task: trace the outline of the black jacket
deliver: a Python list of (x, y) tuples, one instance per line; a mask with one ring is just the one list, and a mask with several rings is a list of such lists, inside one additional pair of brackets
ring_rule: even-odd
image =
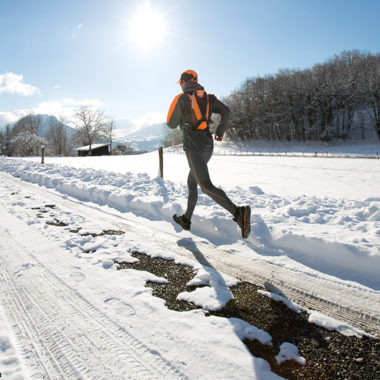
[[(205, 90), (202, 86), (195, 82), (190, 81), (186, 81), (183, 93), (176, 96), (172, 102), (167, 117), (167, 124), (170, 128), (175, 129), (179, 125), (183, 133), (183, 147), (185, 151), (198, 151), (196, 152), (212, 151), (213, 147), (213, 139), (209, 128), (201, 130), (194, 130), (190, 127), (191, 123), (191, 106), (188, 94), (192, 94), (195, 90)], [(216, 135), (222, 137), (223, 137), (227, 127), (230, 115), (230, 111), (228, 107), (218, 100), (215, 95), (209, 94), (209, 113), (211, 118), (212, 113), (216, 113), (221, 115), (221, 120), (216, 130)], [(205, 114), (206, 102), (199, 104), (202, 114)]]

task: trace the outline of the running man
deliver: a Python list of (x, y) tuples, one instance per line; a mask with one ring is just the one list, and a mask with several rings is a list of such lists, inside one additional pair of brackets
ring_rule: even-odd
[(183, 92), (175, 97), (171, 104), (167, 118), (167, 124), (170, 128), (175, 129), (179, 125), (183, 133), (183, 148), (186, 154), (190, 170), (187, 183), (188, 189), (187, 211), (182, 215), (174, 214), (173, 219), (185, 230), (190, 230), (191, 220), (198, 198), (198, 192), (197, 185), (199, 185), (202, 191), (217, 203), (231, 213), (241, 230), (242, 238), (248, 238), (251, 229), (250, 222), (251, 210), (249, 206), (236, 206), (228, 197), (223, 190), (214, 186), (211, 181), (207, 165), (213, 153), (213, 139), (209, 127), (212, 113), (221, 114), (221, 120), (216, 130), (214, 137), (216, 141), (222, 141), (230, 116), (230, 109), (213, 95), (208, 95), (198, 81), (197, 73), (191, 69), (182, 73), (179, 82)]

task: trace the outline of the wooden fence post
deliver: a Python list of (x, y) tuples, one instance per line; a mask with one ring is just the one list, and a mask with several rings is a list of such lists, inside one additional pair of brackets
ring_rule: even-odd
[(163, 178), (163, 148), (161, 147), (160, 146), (158, 150), (159, 156), (159, 163), (160, 177)]
[(44, 164), (44, 157), (45, 147), (46, 146), (42, 145), (41, 150), (41, 164)]

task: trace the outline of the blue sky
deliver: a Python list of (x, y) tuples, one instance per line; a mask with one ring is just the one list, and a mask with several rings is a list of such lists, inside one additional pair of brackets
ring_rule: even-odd
[(282, 68), (305, 68), (324, 62), (335, 54), (354, 49), (374, 53), (380, 52), (380, 29), (378, 25), (380, 1), (358, 0), (234, 0), (150, 0), (150, 9), (158, 15), (164, 28), (160, 40), (153, 42), (160, 33), (152, 31), (146, 36), (152, 43), (149, 49), (143, 43), (134, 41), (130, 26), (136, 14), (146, 7), (146, 0), (0, 0), (0, 126), (26, 111), (45, 112), (69, 117), (70, 113), (81, 104), (91, 104), (103, 110), (111, 117), (117, 119), (132, 119), (136, 124), (148, 120), (164, 120), (172, 98), (181, 91), (177, 82), (182, 71), (192, 69), (198, 72), (199, 81), (209, 92), (221, 97), (228, 95), (248, 77), (275, 73)]

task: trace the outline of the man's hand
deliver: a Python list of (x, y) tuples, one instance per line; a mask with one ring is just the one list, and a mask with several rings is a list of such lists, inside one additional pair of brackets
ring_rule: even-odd
[(223, 141), (223, 137), (219, 136), (218, 136), (216, 133), (214, 137), (216, 141)]

